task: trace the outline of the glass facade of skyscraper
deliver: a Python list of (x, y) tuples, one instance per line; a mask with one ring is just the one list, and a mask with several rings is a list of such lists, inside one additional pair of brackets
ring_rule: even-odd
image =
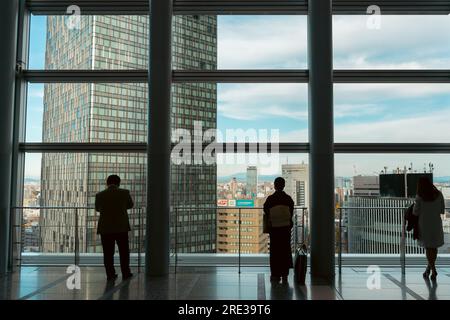
[[(44, 86), (43, 142), (124, 143), (147, 141), (147, 126), (148, 86), (144, 83), (52, 83)], [(67, 28), (67, 17), (49, 16), (47, 20), (47, 32), (45, 69), (56, 70), (70, 69), (103, 70), (109, 69), (144, 70), (148, 68), (148, 16), (81, 16), (79, 28)], [(42, 158), (41, 177), (41, 207), (93, 207), (96, 193), (105, 187), (106, 176), (117, 173), (122, 179), (122, 187), (130, 189), (135, 202), (135, 208), (129, 212), (134, 228), (139, 229), (143, 220), (138, 218), (146, 204), (146, 177), (147, 155), (135, 153), (103, 154), (91, 153), (45, 153)], [(207, 209), (193, 215), (189, 208), (210, 208), (216, 205), (216, 165), (178, 165), (172, 164), (172, 246), (176, 245), (178, 252), (215, 252), (215, 209)], [(208, 16), (179, 16), (174, 19), (173, 50), (173, 68), (178, 69), (215, 69), (217, 57), (216, 44), (216, 18)], [(172, 88), (172, 129), (182, 128), (192, 132), (195, 121), (201, 122), (204, 129), (216, 129), (216, 84), (179, 84)], [(73, 218), (52, 209), (42, 209), (40, 222), (43, 242), (42, 250), (46, 252), (70, 252), (74, 237)], [(94, 209), (80, 209), (79, 224), (87, 227), (84, 235), (79, 235), (81, 252), (101, 252), (100, 242), (95, 233), (96, 217)], [(189, 229), (176, 228), (177, 223), (189, 221)], [(136, 241), (131, 241), (134, 252), (143, 246)]]

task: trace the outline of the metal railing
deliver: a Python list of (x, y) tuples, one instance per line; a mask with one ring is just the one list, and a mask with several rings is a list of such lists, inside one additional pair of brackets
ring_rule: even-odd
[[(223, 237), (229, 242), (229, 251), (237, 255), (237, 261), (232, 265), (237, 266), (240, 274), (243, 263), (243, 255), (248, 252), (242, 247), (249, 245), (245, 240), (249, 236), (256, 236), (256, 246), (261, 244), (265, 254), (269, 251), (270, 242), (268, 235), (264, 235), (262, 221), (263, 207), (212, 207), (198, 208), (172, 207), (172, 213), (175, 219), (172, 219), (171, 254), (176, 273), (179, 261), (179, 254), (190, 253), (181, 246), (186, 246), (190, 243), (185, 243), (186, 235), (190, 237), (200, 233), (193, 228), (198, 227), (198, 223), (193, 218), (193, 212), (200, 213), (208, 211), (213, 215), (214, 226), (208, 225), (209, 242), (214, 241), (214, 246), (218, 246), (221, 234), (216, 228), (223, 227), (230, 228)], [(24, 237), (26, 228), (24, 222), (24, 210), (42, 210), (46, 210), (44, 214), (48, 214), (53, 210), (55, 215), (66, 215), (70, 222), (65, 225), (39, 225), (39, 247), (43, 248), (49, 243), (42, 243), (43, 239), (52, 243), (52, 238), (42, 239), (42, 230), (54, 228), (56, 232), (58, 228), (65, 230), (64, 236), (73, 236), (73, 239), (62, 239), (66, 246), (64, 250), (73, 251), (74, 264), (80, 265), (80, 253), (87, 252), (86, 247), (100, 245), (99, 239), (94, 235), (99, 214), (91, 207), (56, 207), (23, 206), (11, 208), (14, 233), (14, 245), (18, 247), (18, 264), (21, 265), (24, 248)], [(363, 207), (343, 207), (337, 208), (338, 218), (336, 229), (338, 233), (336, 244), (339, 274), (342, 272), (343, 256), (343, 244), (347, 245), (347, 253), (359, 253), (355, 251), (349, 250), (349, 239), (344, 239), (344, 233), (352, 230), (365, 236), (369, 237), (377, 232), (386, 232), (385, 228), (387, 224), (374, 227), (373, 225), (359, 225), (349, 220), (349, 211), (360, 210), (369, 219), (371, 213), (376, 211), (389, 210), (395, 215), (395, 219), (388, 222), (394, 236), (399, 236), (399, 241), (395, 246), (398, 250), (393, 253), (398, 254), (403, 275), (406, 268), (406, 251), (413, 246), (411, 236), (406, 234), (404, 212), (407, 207)], [(142, 265), (142, 255), (144, 251), (145, 225), (145, 208), (134, 208), (129, 214), (132, 233), (132, 238), (130, 242), (130, 251), (140, 272)], [(291, 245), (294, 252), (299, 243), (308, 243), (309, 231), (307, 227), (309, 223), (308, 209), (304, 207), (295, 207), (294, 214), (294, 225), (291, 238)], [(220, 253), (217, 247), (212, 247), (208, 253)], [(188, 216), (188, 221), (184, 221), (184, 216)], [(253, 220), (255, 224), (247, 224)], [(71, 210), (73, 215), (67, 215)], [(183, 216), (183, 220), (179, 220), (180, 216)], [(88, 235), (93, 235), (91, 240)], [(63, 250), (55, 249), (57, 252)]]
[[(358, 210), (398, 210), (401, 217), (393, 217), (398, 219), (396, 221), (400, 220), (400, 227), (399, 234), (400, 232), (399, 244), (400, 260), (401, 270), (402, 274), (405, 274), (406, 266), (406, 225), (405, 220), (404, 213), (408, 206), (402, 207), (366, 207), (363, 206), (359, 207), (343, 207), (337, 208), (339, 213), (338, 228), (339, 239), (338, 237), (338, 266), (339, 274), (343, 273), (342, 272), (342, 247), (343, 241), (342, 236), (345, 228), (349, 232), (350, 229), (355, 229), (359, 228), (364, 229), (370, 228), (366, 226), (353, 225), (349, 225), (348, 222), (344, 227), (343, 222), (343, 211)], [(347, 253), (348, 251), (348, 238), (347, 241)], [(381, 220), (376, 222), (382, 222)], [(395, 222), (391, 224), (395, 224)]]
[[(386, 241), (387, 245), (391, 246), (391, 251), (396, 252), (397, 245), (402, 275), (406, 274), (406, 249), (420, 251), (424, 250), (414, 243), (412, 233), (407, 234), (406, 230), (405, 211), (414, 201), (406, 201), (405, 206), (387, 207), (371, 207), (365, 206), (357, 207), (343, 207), (337, 208), (339, 214), (337, 231), (339, 235), (337, 243), (338, 247), (338, 263), (339, 273), (342, 273), (342, 253), (343, 237), (344, 231), (347, 231), (347, 252), (349, 252), (349, 235), (350, 231), (366, 235), (369, 235), (368, 229), (372, 232), (384, 232), (385, 234), (379, 235), (379, 240), (384, 237)], [(373, 218), (365, 212), (366, 220), (361, 220), (362, 217), (353, 217), (359, 219), (360, 224), (348, 221), (343, 225), (343, 212), (360, 211), (370, 211), (369, 214), (372, 213), (378, 214), (378, 217)], [(389, 238), (398, 237), (398, 244), (389, 242)], [(389, 226), (391, 230), (387, 230), (385, 226)], [(348, 215), (345, 219), (351, 220)], [(450, 208), (445, 208), (446, 212)], [(378, 252), (380, 255), (384, 252)], [(385, 233), (390, 233), (389, 236)], [(384, 213), (384, 216), (380, 215)]]
[[(261, 242), (265, 243), (267, 252), (253, 252), (254, 254), (263, 253), (268, 253), (270, 244), (270, 240), (268, 235), (263, 233), (263, 224), (262, 220), (263, 211), (263, 207), (230, 207), (224, 206), (222, 207), (210, 207), (200, 208), (178, 207), (173, 208), (175, 221), (172, 225), (174, 236), (172, 248), (172, 253), (174, 257), (174, 267), (176, 273), (178, 265), (178, 254), (185, 249), (179, 247), (181, 243), (186, 247), (190, 247), (189, 243), (183, 242), (179, 243), (180, 228), (189, 228), (188, 235), (190, 238), (193, 234), (191, 227), (195, 222), (191, 220), (192, 212), (213, 212), (217, 219), (215, 228), (226, 228), (232, 230), (225, 235), (237, 240), (237, 245), (231, 240), (223, 245), (228, 246), (228, 253), (237, 254), (237, 262), (238, 272), (241, 273), (243, 247), (243, 235), (249, 232), (249, 229), (255, 231), (251, 237), (255, 237), (252, 243), (256, 246), (261, 245)], [(291, 248), (293, 252), (299, 244), (299, 237), (301, 240), (301, 245), (307, 241), (307, 232), (306, 227), (308, 219), (308, 212), (306, 207), (295, 207), (293, 218), (293, 229), (291, 233)], [(209, 240), (216, 238), (215, 245), (218, 246), (220, 243), (221, 233), (215, 230), (214, 226), (209, 225), (210, 236)], [(180, 221), (180, 213), (186, 214), (189, 218), (187, 222), (181, 225), (178, 221)], [(245, 224), (247, 222), (254, 223), (255, 225)], [(216, 252), (221, 253), (218, 247), (216, 248)], [(250, 215), (243, 218), (243, 214)], [(245, 225), (243, 231), (243, 221)], [(225, 216), (222, 219), (221, 215)]]
[[(38, 223), (35, 227), (36, 234), (31, 234), (33, 244), (37, 244), (39, 250), (34, 252), (51, 254), (60, 253), (73, 253), (73, 261), (75, 265), (80, 265), (80, 253), (84, 253), (89, 254), (90, 248), (97, 253), (97, 247), (101, 245), (100, 238), (96, 234), (99, 213), (95, 211), (95, 207), (59, 206), (17, 206), (11, 208), (11, 216), (13, 235), (12, 243), (16, 251), (17, 266), (21, 267), (22, 261), (22, 256), (26, 247), (26, 226), (29, 222), (24, 220), (24, 215), (27, 210), (39, 210)], [(129, 218), (131, 230), (130, 253), (137, 261), (138, 274), (141, 271), (144, 234), (144, 217), (143, 212), (146, 208), (134, 208), (129, 210)], [(51, 247), (55, 248), (57, 246), (61, 247), (58, 249), (48, 249)], [(80, 244), (83, 244), (83, 250), (80, 249)], [(49, 217), (50, 213), (55, 216)], [(54, 239), (56, 234), (58, 240)], [(33, 232), (33, 226), (31, 228)]]

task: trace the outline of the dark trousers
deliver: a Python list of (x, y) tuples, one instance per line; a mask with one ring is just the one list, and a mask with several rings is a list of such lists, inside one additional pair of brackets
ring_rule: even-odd
[(123, 276), (127, 276), (131, 273), (129, 265), (130, 256), (129, 247), (128, 236), (128, 232), (123, 232), (121, 233), (101, 234), (101, 240), (103, 249), (104, 259), (104, 264), (107, 276), (108, 277), (113, 277), (115, 274), (114, 261), (115, 245), (116, 241), (119, 250), (121, 270)]

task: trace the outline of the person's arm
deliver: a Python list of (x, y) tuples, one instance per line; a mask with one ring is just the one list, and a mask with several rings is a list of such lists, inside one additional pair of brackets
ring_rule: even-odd
[(413, 209), (413, 215), (418, 216), (419, 216), (421, 208), (422, 200), (419, 196), (416, 196), (416, 197)]
[(291, 215), (292, 218), (294, 211), (294, 202), (292, 198), (292, 197), (289, 196), (289, 208)]
[(95, 210), (98, 212), (100, 212), (100, 207), (98, 198), (98, 194), (96, 194), (95, 199)]
[(263, 210), (265, 214), (269, 214), (270, 210), (269, 212), (270, 208), (270, 197), (268, 197), (265, 202), (263, 206)]
[(442, 193), (440, 193), (441, 205), (441, 214), (445, 214), (445, 201)]
[(127, 209), (129, 209), (133, 208), (134, 204), (134, 203), (129, 191), (126, 193), (128, 194), (127, 205)]
[(294, 225), (293, 219), (294, 213), (294, 200), (293, 202), (292, 197), (289, 196), (289, 201), (290, 199), (289, 203), (290, 217), (290, 227), (292, 228)]

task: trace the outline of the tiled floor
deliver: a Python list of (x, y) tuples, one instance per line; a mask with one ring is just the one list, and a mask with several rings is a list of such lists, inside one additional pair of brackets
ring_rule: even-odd
[[(365, 267), (343, 268), (341, 275), (337, 274), (334, 286), (320, 285), (312, 285), (308, 277), (306, 286), (299, 286), (294, 283), (292, 271), (287, 285), (273, 284), (269, 281), (270, 272), (268, 268), (257, 267), (251, 268), (243, 268), (240, 275), (234, 267), (179, 268), (177, 273), (172, 273), (166, 277), (154, 277), (146, 278), (144, 274), (135, 272), (135, 276), (128, 281), (121, 281), (120, 277), (115, 283), (106, 283), (103, 267), (81, 267), (81, 289), (70, 290), (67, 285), (68, 275), (64, 267), (24, 267), (20, 271), (0, 278), (0, 299), (63, 300), (96, 299), (107, 300), (175, 299), (204, 300), (226, 299), (235, 300), (243, 299), (248, 300), (343, 300), (352, 299), (361, 300), (424, 300), (431, 299), (450, 300), (450, 268), (438, 268), (438, 282), (425, 281), (422, 277), (422, 268), (408, 268), (405, 276), (401, 275), (400, 268), (381, 268), (379, 278), (371, 278)], [(368, 289), (367, 282), (379, 285), (379, 289)]]

